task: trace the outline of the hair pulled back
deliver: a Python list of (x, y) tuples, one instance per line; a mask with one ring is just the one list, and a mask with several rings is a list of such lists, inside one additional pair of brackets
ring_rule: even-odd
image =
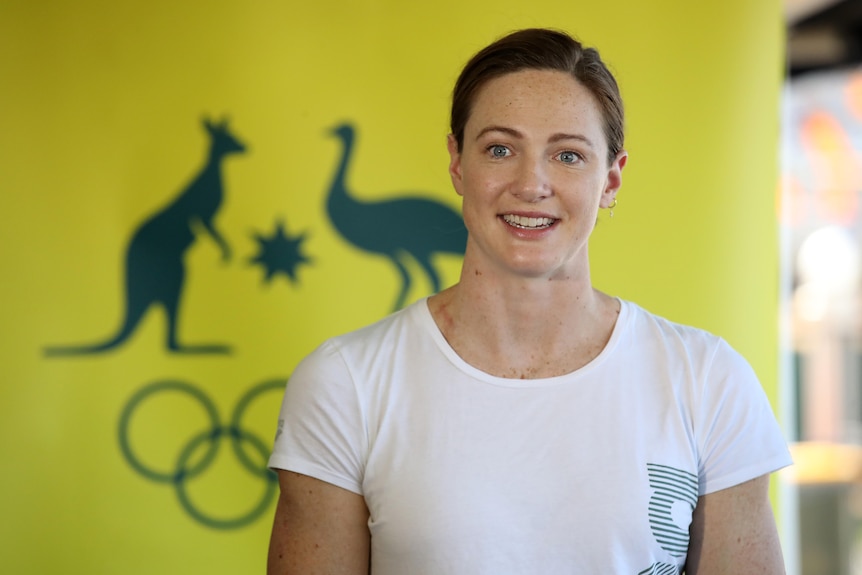
[(622, 101), (616, 80), (602, 61), (597, 50), (583, 47), (581, 43), (564, 32), (540, 28), (518, 30), (503, 37), (483, 49), (471, 58), (462, 71), (455, 85), (453, 93), (450, 125), (451, 131), (457, 142), (459, 151), (463, 148), (464, 131), (478, 93), (488, 81), (510, 73), (526, 70), (549, 70), (566, 72), (591, 92), (599, 106), (603, 117), (604, 131), (608, 146), (608, 162), (612, 161), (624, 147), (624, 114)]

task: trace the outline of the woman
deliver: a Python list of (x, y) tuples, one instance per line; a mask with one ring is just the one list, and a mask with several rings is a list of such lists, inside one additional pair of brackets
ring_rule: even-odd
[(454, 89), (449, 147), (451, 179), (460, 196), (469, 237), (459, 284), (370, 326), (324, 343), (298, 366), (287, 388), (271, 466), (279, 470), (281, 489), (269, 555), (269, 573), (385, 574), (554, 574), (559, 573), (696, 574), (784, 573), (768, 492), (768, 474), (791, 461), (760, 385), (747, 363), (720, 339), (702, 331), (672, 323), (591, 287), (587, 244), (600, 208), (613, 208), (627, 157), (623, 147), (623, 112), (617, 85), (595, 51), (556, 31), (533, 29), (512, 33), (479, 52), (466, 66)]

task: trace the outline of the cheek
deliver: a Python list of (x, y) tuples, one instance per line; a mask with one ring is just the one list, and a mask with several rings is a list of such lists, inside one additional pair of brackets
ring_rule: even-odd
[(493, 213), (495, 209), (493, 201), (489, 199), (489, 195), (486, 190), (481, 190), (475, 187), (468, 187), (462, 197), (462, 215), (465, 226), (469, 232), (476, 231), (479, 227), (489, 225), (491, 220), (496, 215)]
[(465, 224), (468, 224), (474, 220), (478, 208), (475, 196), (471, 193), (467, 193), (462, 196), (462, 212)]
[(456, 188), (457, 193), (462, 197), (462, 201), (465, 206), (475, 201), (477, 194), (477, 187), (478, 183), (472, 173), (468, 172), (463, 174), (458, 186)]
[(504, 186), (505, 176), (500, 170), (475, 168), (463, 173), (460, 194), (465, 197), (473, 197), (477, 199), (493, 197)]

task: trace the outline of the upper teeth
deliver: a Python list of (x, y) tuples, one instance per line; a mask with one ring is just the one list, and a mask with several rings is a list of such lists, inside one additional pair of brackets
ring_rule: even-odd
[(517, 227), (526, 228), (537, 228), (550, 226), (555, 220), (551, 218), (541, 217), (537, 218), (533, 217), (527, 217), (509, 214), (507, 214), (502, 217), (509, 224)]

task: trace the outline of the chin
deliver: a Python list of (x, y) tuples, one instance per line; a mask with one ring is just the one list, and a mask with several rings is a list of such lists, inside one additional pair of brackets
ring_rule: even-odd
[(554, 254), (544, 251), (537, 253), (531, 253), (515, 254), (506, 261), (510, 269), (518, 275), (527, 278), (554, 280), (560, 280), (576, 276), (579, 267), (576, 262), (571, 259), (572, 254), (566, 254), (567, 258), (561, 258), (559, 254)]
[(510, 268), (516, 274), (526, 279), (552, 279), (564, 277), (566, 274), (561, 272), (558, 266), (554, 265), (548, 265), (534, 259), (530, 261), (516, 262), (511, 263)]

